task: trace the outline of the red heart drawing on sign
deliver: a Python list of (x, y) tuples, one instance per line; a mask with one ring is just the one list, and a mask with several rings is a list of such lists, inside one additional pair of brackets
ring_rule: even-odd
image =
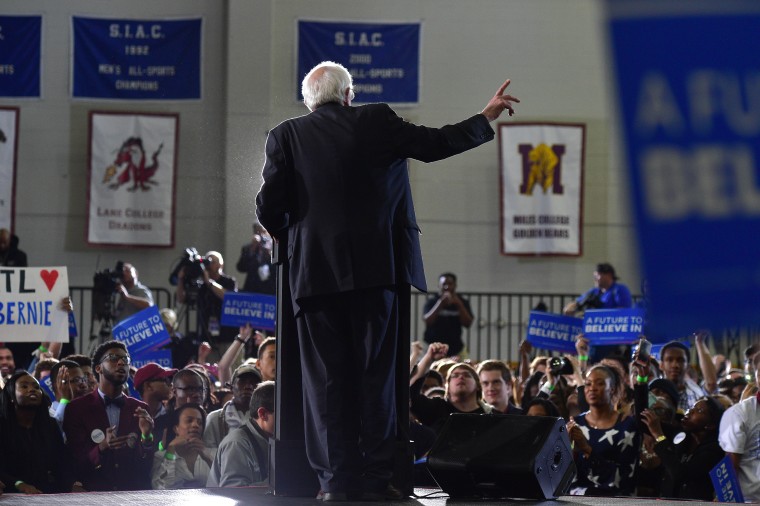
[(50, 271), (44, 269), (40, 271), (40, 276), (48, 288), (49, 291), (51, 291), (57, 280), (59, 275), (58, 271), (54, 270)]

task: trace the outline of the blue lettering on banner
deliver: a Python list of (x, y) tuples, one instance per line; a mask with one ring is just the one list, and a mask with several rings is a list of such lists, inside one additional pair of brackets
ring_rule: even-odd
[(637, 340), (643, 331), (644, 319), (644, 313), (642, 309), (636, 308), (626, 309), (586, 310), (583, 319), (583, 329), (584, 337), (588, 339), (591, 345), (630, 344)]
[(725, 456), (709, 473), (711, 479), (716, 493), (717, 500), (720, 502), (728, 502), (743, 503), (744, 499), (734, 467), (729, 457)]
[(129, 353), (132, 358), (136, 358), (143, 352), (155, 350), (171, 341), (171, 338), (163, 322), (156, 306), (151, 306), (114, 325), (112, 332), (115, 339), (124, 343), (127, 347)]
[(41, 50), (42, 16), (0, 16), (0, 97), (40, 97), (41, 84)]
[(41, 390), (47, 394), (51, 401), (56, 401), (56, 397), (54, 391), (52, 383), (52, 379), (50, 375), (46, 375), (39, 383), (40, 383)]
[(720, 329), (760, 323), (757, 301), (760, 297), (760, 258), (754, 248), (748, 247), (760, 226), (760, 42), (760, 13), (757, 0), (715, 1), (607, 0), (610, 30), (632, 200), (643, 273), (649, 283), (652, 327), (657, 334), (686, 335), (698, 328)]
[(164, 20), (147, 20), (90, 18), (74, 16), (73, 22), (74, 53), (72, 71), (72, 83), (73, 96), (77, 98), (132, 99), (140, 100), (201, 99), (201, 45), (202, 19)]
[[(355, 101), (359, 103), (379, 102), (409, 104), (419, 103), (420, 23), (354, 23), (309, 21), (299, 20), (298, 25), (298, 83), (316, 65), (323, 61), (330, 60), (344, 65), (352, 75), (356, 97)], [(302, 99), (299, 85), (297, 93), (298, 99)]]
[(575, 338), (582, 330), (582, 320), (579, 318), (535, 311), (531, 310), (526, 331), (526, 340), (536, 348), (567, 353), (575, 353)]
[(69, 330), (69, 337), (76, 337), (78, 336), (78, 332), (75, 318), (73, 312), (69, 312), (68, 314)]
[(35, 325), (51, 327), (51, 319), (52, 301), (7, 301), (4, 303), (0, 301), (0, 325)]
[(167, 368), (172, 368), (172, 361), (171, 350), (165, 349), (158, 350), (149, 350), (138, 353), (136, 356), (132, 357), (132, 364), (138, 369), (149, 363), (155, 363)]
[(271, 295), (237, 292), (226, 292), (223, 301), (221, 324), (224, 326), (237, 327), (249, 324), (254, 328), (270, 330), (274, 330), (276, 317), (276, 297)]

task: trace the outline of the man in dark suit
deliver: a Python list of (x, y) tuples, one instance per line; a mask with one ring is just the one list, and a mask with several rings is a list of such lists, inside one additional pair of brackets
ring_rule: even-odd
[(257, 217), (274, 238), (288, 237), (289, 282), (298, 329), (303, 377), (306, 447), (309, 460), (318, 476), (326, 500), (383, 499), (391, 479), (396, 426), (394, 378), (398, 323), (397, 288), (404, 283), (425, 291), (426, 285), (407, 169), (407, 157), (432, 162), (466, 151), (494, 138), (489, 123), (519, 100), (503, 94), (510, 81), (505, 81), (480, 115), (439, 129), (413, 125), (402, 120), (385, 103), (351, 107), (354, 96), (351, 76), (343, 66), (325, 61), (310, 71), (303, 81), (302, 92), (310, 114), (283, 122), (268, 134), (263, 172), (264, 182), (257, 197)]
[(130, 490), (151, 489), (150, 474), (154, 452), (153, 421), (147, 410), (147, 404), (123, 394), (123, 387), (129, 376), (130, 357), (124, 344), (117, 341), (108, 341), (98, 347), (92, 357), (94, 368), (99, 384), (98, 389), (83, 397), (73, 400), (66, 408), (63, 426), (67, 441), (77, 464), (77, 477), (87, 491)]

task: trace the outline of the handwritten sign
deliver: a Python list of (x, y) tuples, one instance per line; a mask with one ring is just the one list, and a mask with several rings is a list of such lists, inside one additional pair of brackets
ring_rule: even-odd
[(743, 503), (744, 500), (735, 470), (729, 457), (725, 456), (709, 473), (711, 479), (719, 502), (730, 502)]
[(125, 344), (131, 357), (136, 360), (142, 353), (156, 350), (172, 340), (165, 326), (156, 306), (151, 306), (114, 325), (112, 332), (115, 339)]
[(69, 342), (68, 313), (60, 308), (60, 303), (69, 293), (68, 279), (66, 267), (50, 267), (22, 268), (0, 267), (0, 334), (5, 342)]
[(535, 311), (531, 311), (530, 314), (526, 332), (526, 338), (534, 347), (547, 350), (558, 351), (566, 353), (575, 353), (575, 336), (582, 332), (582, 320), (579, 318)]
[(274, 330), (275, 326), (276, 304), (276, 297), (271, 295), (248, 293), (244, 293), (226, 292), (223, 301), (221, 324), (224, 326), (237, 327), (242, 326), (248, 323), (255, 328)]
[(639, 335), (643, 333), (644, 317), (643, 309), (636, 308), (629, 309), (585, 310), (583, 321), (583, 333), (592, 345), (625, 344), (630, 344), (638, 339)]

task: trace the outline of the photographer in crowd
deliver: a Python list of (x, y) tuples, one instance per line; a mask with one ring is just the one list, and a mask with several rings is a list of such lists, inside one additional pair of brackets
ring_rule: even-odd
[[(235, 278), (227, 275), (223, 271), (224, 261), (221, 253), (214, 251), (209, 251), (203, 260), (202, 283), (197, 292), (197, 329), (199, 341), (208, 341), (212, 347), (212, 360), (217, 362), (237, 334), (237, 328), (221, 326), (221, 315), (224, 296), (228, 291), (237, 292), (238, 290)], [(184, 266), (178, 271), (177, 294), (177, 299), (179, 303), (187, 302), (186, 276), (188, 267)]]
[(154, 305), (152, 293), (150, 289), (139, 282), (137, 269), (131, 264), (123, 263), (121, 282), (116, 283), (116, 292), (118, 295), (118, 301), (115, 306), (114, 315), (115, 321), (118, 323), (142, 310)]
[(271, 262), (272, 250), (272, 240), (267, 231), (258, 223), (253, 223), (253, 234), (251, 242), (242, 247), (240, 257), (236, 266), (238, 271), (247, 275), (241, 291), (246, 292), (275, 295), (276, 289), (276, 281), (274, 267)]

